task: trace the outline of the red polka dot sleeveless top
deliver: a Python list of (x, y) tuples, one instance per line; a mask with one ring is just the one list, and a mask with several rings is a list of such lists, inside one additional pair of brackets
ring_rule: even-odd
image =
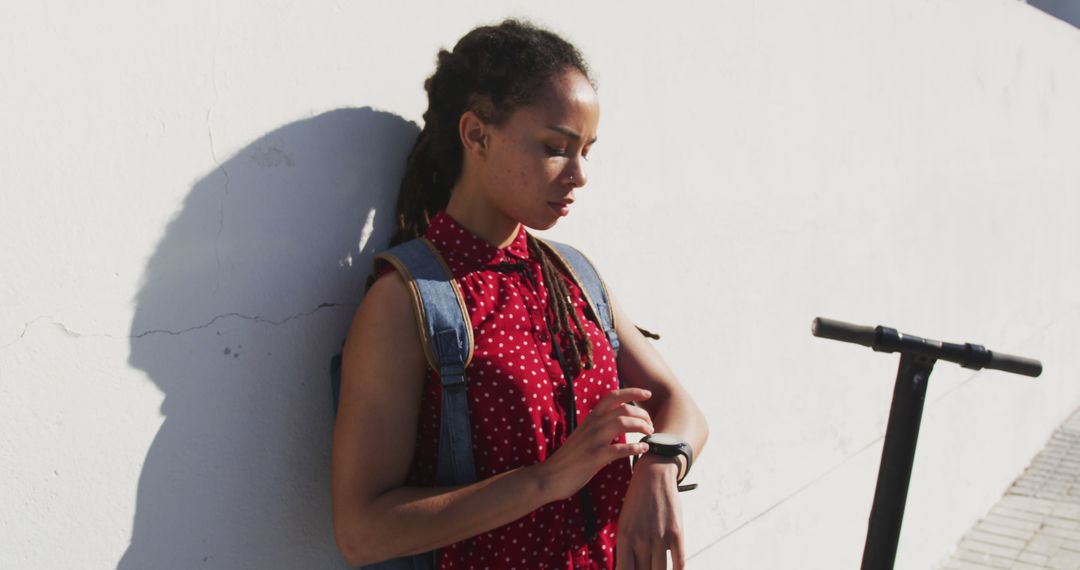
[[(553, 351), (553, 341), (546, 325), (547, 293), (539, 263), (528, 250), (524, 225), (510, 244), (500, 250), (466, 229), (442, 210), (431, 221), (425, 236), (434, 244), (446, 260), (462, 291), (474, 332), (475, 354), (466, 371), (469, 409), (477, 477), (481, 480), (507, 470), (543, 462), (567, 440), (567, 383)], [(631, 474), (629, 459), (613, 461), (598, 472), (587, 485), (599, 536), (591, 542), (586, 539), (580, 494), (548, 504), (511, 523), (441, 549), (439, 569), (548, 569), (614, 568), (617, 521)], [(573, 383), (579, 425), (599, 399), (619, 387), (614, 353), (602, 329), (586, 315), (590, 313), (577, 285), (563, 274), (575, 309), (592, 343), (594, 368), (581, 371)], [(438, 372), (428, 367), (422, 399), (415, 452), (406, 486), (435, 486), (441, 406), (441, 386)], [(506, 265), (524, 261), (532, 281), (519, 270), (506, 270)], [(625, 434), (613, 441), (626, 442)], [(380, 276), (393, 268), (383, 267)]]

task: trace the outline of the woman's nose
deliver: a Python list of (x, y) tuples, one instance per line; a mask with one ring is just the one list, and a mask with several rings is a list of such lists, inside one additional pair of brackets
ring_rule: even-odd
[(566, 175), (564, 178), (567, 182), (575, 187), (581, 187), (585, 185), (587, 181), (587, 175), (586, 175), (582, 159), (580, 157), (575, 160), (568, 167)]

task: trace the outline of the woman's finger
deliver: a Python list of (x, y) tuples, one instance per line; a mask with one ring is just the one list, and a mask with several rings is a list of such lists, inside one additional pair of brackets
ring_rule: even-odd
[(614, 390), (599, 400), (590, 413), (594, 412), (599, 413), (603, 413), (620, 404), (635, 401), (643, 401), (651, 398), (651, 392), (647, 390), (639, 388), (623, 388), (625, 389)]
[(634, 566), (635, 570), (651, 570), (652, 568), (650, 560), (649, 547), (648, 542), (635, 545), (633, 549), (634, 557)]
[[(606, 433), (606, 426), (612, 425), (611, 422), (619, 422), (625, 419), (637, 419), (652, 426), (652, 420), (648, 412), (643, 409), (625, 404), (617, 404), (606, 412), (601, 413), (597, 413), (595, 407), (582, 423), (582, 427), (593, 426), (600, 426), (600, 429)], [(640, 433), (653, 433), (650, 431), (634, 430)]]
[(616, 556), (615, 560), (616, 564), (616, 570), (635, 570), (633, 556), (633, 552), (624, 536), (618, 536), (616, 542)]
[(633, 455), (639, 455), (645, 453), (648, 449), (648, 443), (622, 443), (620, 444), (612, 444), (608, 446), (610, 450), (611, 460), (621, 459)]
[(685, 547), (683, 535), (680, 532), (675, 534), (675, 539), (670, 544), (672, 562), (673, 570), (685, 570)]
[(650, 570), (667, 570), (667, 552), (662, 542), (653, 542), (651, 545), (652, 547), (650, 555)]
[(607, 412), (605, 412), (605, 415), (616, 416), (629, 416), (641, 418), (651, 423), (652, 419), (648, 411), (641, 407), (631, 405), (627, 403), (626, 403), (615, 406)]
[(650, 434), (654, 433), (654, 428), (652, 424), (638, 418), (633, 418), (621, 416), (618, 419), (605, 425), (601, 430), (600, 437), (604, 442), (609, 442), (620, 434), (630, 432), (637, 433)]

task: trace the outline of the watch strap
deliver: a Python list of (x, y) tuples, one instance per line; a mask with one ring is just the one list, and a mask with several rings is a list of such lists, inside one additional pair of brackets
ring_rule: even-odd
[(650, 441), (650, 436), (645, 436), (641, 441), (650, 445), (649, 450), (644, 454), (632, 456), (631, 467), (633, 468), (642, 455), (649, 454), (657, 455), (667, 457), (675, 457), (682, 455), (686, 461), (686, 468), (676, 482), (678, 491), (682, 492), (695, 489), (698, 485), (695, 483), (684, 485), (680, 485), (688, 474), (693, 462), (693, 448), (686, 442), (681, 442), (677, 445), (659, 444)]

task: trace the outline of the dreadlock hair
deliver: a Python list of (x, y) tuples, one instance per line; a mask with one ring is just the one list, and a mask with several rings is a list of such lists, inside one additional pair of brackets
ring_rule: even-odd
[[(580, 372), (584, 355), (584, 368), (588, 370), (593, 367), (593, 347), (573, 306), (563, 278), (533, 236), (527, 234), (527, 242), (530, 254), (540, 260), (542, 275), (548, 294), (548, 303), (554, 322), (549, 322), (553, 340), (557, 342), (561, 341), (565, 346), (560, 349), (568, 353), (572, 357), (565, 362), (570, 369), (565, 371), (572, 378), (576, 378)], [(571, 331), (568, 315), (571, 317), (576, 328), (576, 334)]]
[[(423, 82), (428, 98), (428, 110), (423, 114), (424, 125), (407, 159), (396, 208), (397, 230), (390, 243), (390, 247), (424, 235), (433, 216), (448, 205), (451, 191), (462, 171), (464, 148), (458, 133), (459, 119), (467, 111), (472, 111), (485, 122), (497, 126), (506, 121), (517, 108), (537, 100), (552, 78), (574, 68), (589, 78), (588, 68), (580, 52), (570, 43), (553, 33), (521, 20), (507, 19), (497, 25), (481, 26), (464, 35), (451, 51), (439, 50), (435, 72)], [(585, 370), (593, 367), (592, 345), (571, 303), (566, 285), (554, 262), (531, 234), (526, 234), (530, 254), (540, 261), (550, 309), (549, 325), (554, 339), (559, 339), (569, 357), (567, 373), (573, 378), (579, 373), (583, 356)]]

